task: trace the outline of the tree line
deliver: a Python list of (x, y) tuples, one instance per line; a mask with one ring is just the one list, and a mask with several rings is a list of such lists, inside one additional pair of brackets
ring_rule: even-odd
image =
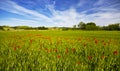
[(77, 25), (73, 25), (73, 27), (51, 27), (53, 28), (42, 26), (36, 27), (22, 26), (13, 26), (15, 27), (7, 26), (0, 26), (0, 30), (8, 30), (6, 31), (13, 30), (22, 30), (20, 29), (25, 30), (51, 30), (49, 29), (54, 30), (93, 30), (91, 31), (96, 30), (106, 30), (110, 31), (115, 30), (120, 31), (120, 23), (110, 24), (107, 26), (98, 26), (93, 22), (83, 23), (85, 22), (79, 22)]
[(0, 30), (8, 30), (6, 31), (13, 30), (48, 30), (48, 28), (43, 26), (38, 27), (34, 27), (24, 26), (13, 26), (15, 27), (7, 26), (0, 26)]
[(110, 31), (115, 30), (120, 30), (120, 23), (110, 24), (107, 26), (98, 26), (93, 22), (83, 23), (85, 22), (81, 22), (77, 25), (73, 25), (74, 30), (75, 29), (86, 30), (106, 30)]

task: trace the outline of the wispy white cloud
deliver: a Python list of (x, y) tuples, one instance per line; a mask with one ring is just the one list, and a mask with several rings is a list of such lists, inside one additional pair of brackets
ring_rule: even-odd
[[(62, 11), (54, 11), (53, 16), (51, 19), (54, 21), (56, 25), (61, 26), (71, 26), (75, 24), (76, 24), (80, 23), (78, 22), (81, 21), (83, 16), (85, 15), (83, 14), (80, 15), (79, 12), (78, 14), (74, 8), (71, 8), (68, 10), (60, 12)], [(53, 10), (54, 10), (54, 9), (53, 8)]]
[(79, 0), (79, 3), (76, 5), (80, 7), (83, 6), (86, 2), (86, 0)]
[(50, 27), (54, 26), (54, 24), (50, 22), (49, 21), (49, 25), (47, 24), (48, 22), (47, 21), (43, 21), (29, 20), (22, 19), (14, 18), (9, 18), (5, 20), (1, 20), (0, 18), (0, 23), (1, 27), (2, 25), (15, 26), (23, 26), (21, 25), (25, 26), (29, 26), (34, 27), (43, 26)]
[[(111, 4), (111, 7), (108, 8), (104, 7), (93, 8), (85, 11), (81, 12), (78, 13), (74, 7), (71, 7), (70, 9), (63, 11), (61, 11), (55, 10), (55, 0), (53, 4), (47, 5), (46, 6), (47, 10), (48, 8), (52, 14), (52, 17), (48, 17), (43, 14), (40, 14), (39, 12), (27, 9), (19, 5), (12, 1), (4, 0), (6, 1), (0, 2), (0, 9), (13, 13), (21, 15), (28, 17), (28, 19), (32, 19), (31, 20), (19, 19), (19, 18), (17, 19), (13, 18), (6, 20), (0, 20), (0, 24), (1, 24), (5, 25), (4, 24), (8, 25), (12, 24), (13, 26), (16, 25), (22, 25), (39, 26), (43, 25), (46, 26), (68, 26), (72, 27), (74, 24), (78, 24), (80, 21), (87, 22), (91, 22), (91, 21), (96, 23), (97, 25), (101, 25), (101, 26), (109, 24), (114, 23), (120, 22), (120, 14), (119, 10), (115, 9)], [(97, 11), (97, 12), (89, 14), (86, 13), (90, 11)], [(102, 1), (100, 0), (95, 4), (98, 5), (103, 3), (99, 1)], [(83, 2), (81, 2), (81, 5), (85, 3)]]
[(120, 22), (120, 13), (118, 12), (99, 12), (97, 13), (91, 14), (86, 16), (85, 20), (83, 20), (87, 22), (94, 21), (96, 23), (98, 23), (96, 24), (102, 26), (114, 23), (116, 23)]
[[(77, 12), (76, 12), (75, 8), (72, 8), (72, 6), (69, 10), (63, 11), (55, 11), (54, 6), (55, 5), (51, 5), (51, 6), (47, 8), (51, 10), (50, 11), (53, 13), (53, 17), (51, 19), (57, 24), (55, 25), (62, 26), (71, 26), (75, 24), (77, 24), (81, 21), (86, 22), (92, 22), (90, 21), (97, 23), (97, 25), (102, 26), (109, 24), (114, 23), (120, 22), (120, 14), (119, 10), (116, 9), (112, 7), (108, 8), (104, 7), (93, 8), (79, 13)], [(86, 13), (92, 10), (93, 11), (97, 11), (97, 12), (90, 14), (88, 14)]]
[(6, 21), (4, 20), (0, 20), (0, 25), (4, 25), (13, 26), (18, 26), (22, 25), (27, 26), (25, 25), (30, 26), (35, 26), (35, 25), (39, 26), (39, 22), (31, 20), (26, 20), (13, 18), (9, 18), (11, 19), (6, 19)]
[(105, 0), (99, 0), (93, 5), (100, 5), (104, 4)]
[(21, 15), (30, 17), (30, 16), (34, 18), (37, 18), (45, 20), (49, 20), (50, 21), (48, 17), (35, 11), (27, 9), (19, 5), (18, 6), (15, 2), (8, 0), (4, 0), (6, 1), (1, 1), (0, 4), (0, 9), (13, 13)]

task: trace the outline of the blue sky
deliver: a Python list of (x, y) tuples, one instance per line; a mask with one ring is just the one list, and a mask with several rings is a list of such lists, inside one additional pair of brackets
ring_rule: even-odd
[(50, 27), (54, 26), (67, 27), (72, 27), (73, 25), (77, 25), (78, 23), (82, 21), (86, 23), (89, 22), (94, 22), (99, 26), (104, 26), (110, 24), (116, 23), (120, 23), (120, 0), (0, 0), (0, 25), (18, 26), (23, 25), (36, 27), (37, 26), (45, 26)]

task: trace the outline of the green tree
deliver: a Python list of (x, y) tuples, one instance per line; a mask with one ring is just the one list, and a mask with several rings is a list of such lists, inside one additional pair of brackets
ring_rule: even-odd
[(76, 25), (73, 25), (73, 28), (76, 28)]
[(108, 29), (111, 30), (120, 30), (120, 23), (115, 23), (117, 24), (112, 24), (108, 25)]
[(87, 22), (85, 29), (88, 30), (97, 30), (98, 28), (94, 22), (89, 22), (88, 24)]
[(0, 26), (0, 30), (3, 30), (3, 26)]
[(84, 22), (80, 22), (78, 25), (78, 28), (83, 29), (85, 29), (86, 25)]
[(39, 30), (47, 30), (49, 29), (43, 26), (41, 27), (36, 28)]
[(97, 25), (93, 22), (88, 22), (86, 25), (96, 26)]

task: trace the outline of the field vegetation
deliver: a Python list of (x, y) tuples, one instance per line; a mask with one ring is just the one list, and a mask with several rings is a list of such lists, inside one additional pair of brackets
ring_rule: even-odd
[(0, 31), (0, 71), (120, 71), (120, 53), (119, 55), (120, 49), (120, 32), (118, 31), (71, 31), (73, 30), (67, 31), (45, 30), (41, 30), (43, 31)]

